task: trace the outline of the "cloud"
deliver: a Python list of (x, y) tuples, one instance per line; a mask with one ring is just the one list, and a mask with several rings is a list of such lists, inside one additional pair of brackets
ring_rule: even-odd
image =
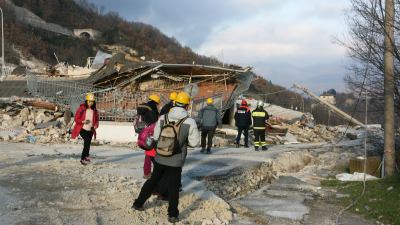
[(138, 21), (150, 24), (158, 28), (169, 36), (173, 36), (182, 43), (192, 48), (197, 52), (209, 56), (214, 56), (229, 63), (253, 66), (256, 72), (279, 84), (288, 85), (293, 81), (304, 81), (305, 85), (319, 89), (329, 86), (338, 89), (344, 86), (342, 79), (346, 62), (344, 48), (332, 43), (333, 37), (345, 33), (344, 10), (349, 8), (348, 0), (327, 1), (323, 0), (228, 0), (205, 0), (201, 1), (171, 0), (167, 1), (161, 0), (134, 1), (128, 0), (96, 0), (95, 3), (116, 11), (129, 20)]
[[(332, 36), (328, 29), (323, 28), (317, 24), (307, 24), (300, 22), (290, 22), (292, 23), (283, 22), (277, 26), (273, 24), (276, 22), (262, 18), (258, 18), (254, 20), (244, 21), (239, 23), (231, 24), (229, 27), (221, 29), (217, 28), (213, 31), (200, 47), (196, 49), (199, 53), (209, 55), (218, 55), (222, 50), (228, 61), (232, 63), (237, 63), (243, 61), (250, 62), (261, 58), (267, 60), (279, 58), (284, 61), (296, 58), (301, 58), (318, 59), (322, 57), (327, 58), (337, 57), (343, 55), (346, 50), (332, 43)], [(261, 24), (262, 20), (265, 23)]]

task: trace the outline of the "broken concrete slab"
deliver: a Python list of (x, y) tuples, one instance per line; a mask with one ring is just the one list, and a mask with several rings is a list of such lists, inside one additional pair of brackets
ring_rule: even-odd
[[(304, 194), (299, 192), (289, 191), (279, 191), (269, 190), (269, 184), (267, 186), (243, 198), (235, 200), (241, 204), (259, 213), (264, 214), (269, 216), (285, 218), (293, 220), (302, 220), (304, 216), (309, 213), (309, 209), (304, 202), (306, 198)], [(288, 184), (292, 184), (288, 179), (282, 183)], [(279, 183), (274, 183), (275, 186), (279, 185)], [(294, 184), (298, 182), (292, 183)]]

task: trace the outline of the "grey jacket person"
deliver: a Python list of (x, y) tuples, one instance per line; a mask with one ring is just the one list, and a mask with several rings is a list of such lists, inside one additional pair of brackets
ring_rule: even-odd
[[(173, 167), (183, 167), (187, 154), (187, 146), (196, 147), (199, 143), (199, 134), (197, 126), (195, 120), (191, 118), (187, 118), (181, 126), (180, 131), (178, 135), (178, 139), (182, 152), (178, 154), (168, 157), (161, 156), (157, 154), (155, 158), (155, 161), (160, 164)], [(180, 107), (173, 107), (168, 114), (168, 120), (176, 122), (188, 116), (188, 114), (186, 110)], [(161, 129), (164, 123), (165, 119), (165, 115), (162, 115), (158, 120), (155, 127), (153, 136), (155, 140), (158, 140), (161, 132)]]
[(221, 117), (218, 109), (213, 105), (207, 105), (207, 106), (203, 108), (200, 112), (199, 116), (200, 122), (202, 125), (202, 129), (214, 129), (218, 126), (222, 125)]

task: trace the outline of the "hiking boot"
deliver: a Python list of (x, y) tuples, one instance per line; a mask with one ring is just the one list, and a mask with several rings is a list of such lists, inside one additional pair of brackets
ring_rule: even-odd
[(179, 220), (177, 217), (170, 217), (169, 215), (168, 220), (168, 222), (172, 223), (176, 223), (180, 221)]
[(91, 158), (89, 157), (85, 157), (83, 160), (87, 162), (91, 162)]
[(89, 163), (83, 159), (79, 161), (81, 162), (80, 163), (83, 165), (87, 165)]
[(151, 177), (151, 172), (150, 174), (144, 175), (143, 176), (144, 179), (150, 179)]
[(255, 151), (259, 151), (259, 147), (257, 146), (254, 147)]
[(236, 148), (240, 148), (240, 144), (238, 143), (236, 143)]
[(268, 150), (268, 147), (266, 146), (262, 146), (262, 151), (264, 151)]
[(205, 149), (201, 149), (200, 152), (201, 153), (205, 153), (206, 150)]
[(211, 150), (209, 149), (207, 149), (206, 154), (211, 154)]
[(247, 144), (245, 144), (245, 148), (249, 148), (249, 145)]
[(133, 203), (132, 207), (131, 208), (136, 210), (139, 211), (144, 211), (144, 210), (143, 206), (139, 207), (137, 206)]

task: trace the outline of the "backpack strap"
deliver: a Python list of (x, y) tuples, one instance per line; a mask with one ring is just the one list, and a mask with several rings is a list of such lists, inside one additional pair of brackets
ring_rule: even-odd
[(149, 106), (145, 104), (141, 104), (137, 107), (140, 108), (144, 108), (150, 111), (153, 109)]
[(188, 117), (187, 115), (186, 117), (185, 117), (177, 122), (176, 124), (173, 124), (174, 128), (174, 130), (176, 133), (176, 142), (177, 140), (179, 147), (180, 145), (179, 137), (180, 131), (181, 126)]
[(178, 122), (176, 125), (178, 127), (180, 127), (183, 123), (188, 117), (187, 115), (186, 117), (185, 117), (179, 121)]

